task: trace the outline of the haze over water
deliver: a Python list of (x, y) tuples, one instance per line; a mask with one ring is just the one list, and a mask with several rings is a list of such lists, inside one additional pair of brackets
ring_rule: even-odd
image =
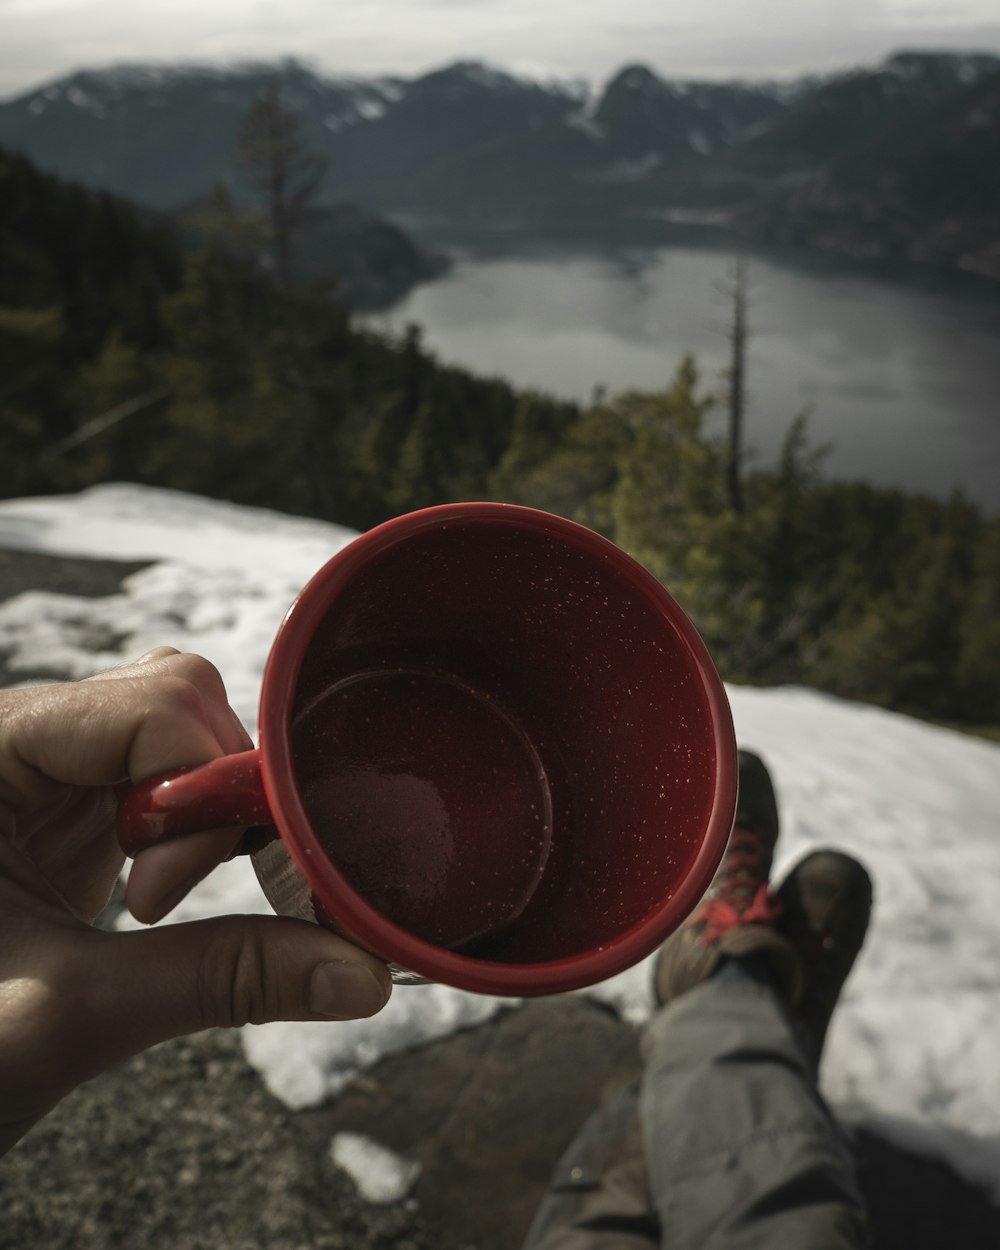
[[(749, 259), (749, 313), (747, 442), (758, 464), (773, 461), (791, 419), (808, 409), (812, 443), (834, 445), (824, 464), (826, 474), (943, 495), (957, 487), (991, 512), (1000, 507), (1000, 301), (939, 294), (847, 273), (794, 267), (769, 256)], [(443, 280), (417, 288), (384, 319), (395, 329), (414, 321), (423, 327), (426, 345), (443, 360), (514, 382), (587, 401), (599, 385), (611, 390), (663, 388), (686, 351), (697, 356), (704, 390), (724, 393), (733, 256), (727, 251), (691, 246), (587, 253), (524, 248), (502, 256), (465, 253)], [(721, 407), (711, 427), (721, 430)]]

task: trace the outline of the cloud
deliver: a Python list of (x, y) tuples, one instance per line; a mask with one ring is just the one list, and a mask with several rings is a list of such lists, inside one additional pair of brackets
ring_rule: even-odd
[(289, 54), (303, 56), (334, 72), (364, 75), (387, 72), (413, 74), (459, 58), (483, 58), (509, 67), (602, 80), (626, 61), (642, 60), (671, 75), (717, 77), (784, 75), (874, 60), (901, 46), (953, 46), (1000, 50), (1000, 19), (991, 0), (954, 0), (923, 4), (899, 0), (719, 0), (708, 6), (701, 0), (593, 0), (333, 0), (112, 0), (0, 0), (0, 89), (5, 95), (82, 66), (98, 66), (122, 60), (191, 60), (270, 59)]

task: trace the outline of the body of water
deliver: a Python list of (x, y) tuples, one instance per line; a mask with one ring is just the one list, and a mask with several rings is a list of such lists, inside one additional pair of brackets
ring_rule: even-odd
[[(757, 463), (772, 461), (792, 418), (807, 409), (813, 442), (832, 444), (825, 473), (943, 495), (957, 487), (991, 511), (1000, 508), (1000, 301), (939, 294), (856, 275), (793, 266), (767, 256), (748, 260), (747, 444)], [(441, 361), (586, 401), (600, 385), (612, 390), (663, 388), (685, 352), (696, 355), (705, 390), (724, 393), (734, 260), (730, 252), (696, 246), (594, 254), (525, 249), (500, 255), (460, 254), (447, 277), (417, 289), (377, 323), (397, 330), (410, 321), (423, 327), (426, 344)]]

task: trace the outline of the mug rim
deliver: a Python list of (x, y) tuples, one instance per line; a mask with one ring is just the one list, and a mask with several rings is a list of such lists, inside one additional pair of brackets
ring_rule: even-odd
[[(673, 596), (646, 568), (610, 540), (579, 523), (534, 508), (495, 502), (471, 502), (439, 505), (395, 517), (359, 535), (324, 564), (300, 591), (278, 629), (264, 671), (259, 712), (261, 769), (265, 793), (287, 851), (310, 888), (343, 933), (383, 959), (438, 982), (474, 992), (516, 997), (556, 993), (595, 984), (631, 967), (653, 952), (687, 917), (707, 890), (725, 850), (735, 815), (737, 784), (736, 739), (729, 702), (721, 679), (699, 633)], [(715, 748), (715, 790), (708, 822), (689, 872), (676, 889), (629, 929), (595, 950), (543, 962), (497, 963), (456, 953), (418, 938), (385, 917), (353, 888), (334, 863), (312, 827), (296, 786), (281, 779), (294, 777), (289, 713), (305, 651), (330, 603), (370, 558), (427, 529), (445, 527), (452, 522), (505, 524), (547, 533), (613, 566), (672, 627), (686, 651), (710, 710)]]

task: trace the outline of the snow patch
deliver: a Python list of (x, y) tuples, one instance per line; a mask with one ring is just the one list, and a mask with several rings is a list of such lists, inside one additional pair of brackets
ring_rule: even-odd
[(419, 1163), (407, 1160), (364, 1135), (346, 1132), (334, 1135), (330, 1145), (331, 1161), (350, 1176), (362, 1198), (371, 1204), (386, 1205), (398, 1202), (405, 1197), (417, 1179), (421, 1170)]
[(99, 119), (107, 117), (107, 110), (101, 102), (77, 84), (72, 84), (66, 89), (65, 98), (74, 107), (87, 111), (93, 116)]
[(127, 484), (104, 484), (71, 496), (56, 496), (0, 501), (0, 544), (19, 549), (112, 558), (177, 560), (204, 568), (225, 568), (246, 573), (286, 572), (293, 578), (309, 574), (356, 535), (356, 531), (315, 519), (285, 517), (269, 510), (209, 500), (193, 494)]
[[(316, 1105), (340, 1092), (356, 1075), (387, 1056), (420, 1047), (464, 1029), (484, 1024), (506, 1007), (516, 1005), (517, 1000), (479, 996), (439, 985), (396, 986), (387, 1006), (375, 1017), (336, 1023), (278, 1022), (244, 1028), (242, 1036), (247, 1060), (259, 1070), (269, 1090), (294, 1110)], [(191, 904), (200, 914), (211, 915), (219, 912), (200, 906), (200, 899)]]
[(451, 69), (463, 77), (470, 83), (489, 90), (509, 90), (513, 88), (534, 87), (535, 83), (528, 80), (518, 78), (503, 70), (480, 61), (457, 62)]
[(600, 142), (606, 138), (607, 134), (606, 130), (593, 116), (592, 111), (589, 106), (575, 111), (565, 116), (565, 125), (578, 130), (593, 140)]
[(360, 117), (367, 121), (375, 120), (383, 116), (387, 110), (387, 105), (385, 101), (371, 98), (358, 99), (355, 105), (356, 110)]
[(661, 154), (651, 151), (638, 158), (621, 160), (591, 175), (589, 180), (596, 183), (622, 184), (640, 181), (662, 165), (663, 159)]
[(404, 85), (398, 81), (390, 79), (378, 79), (374, 84), (376, 88), (389, 104), (397, 103), (402, 100), (406, 93), (406, 89)]

